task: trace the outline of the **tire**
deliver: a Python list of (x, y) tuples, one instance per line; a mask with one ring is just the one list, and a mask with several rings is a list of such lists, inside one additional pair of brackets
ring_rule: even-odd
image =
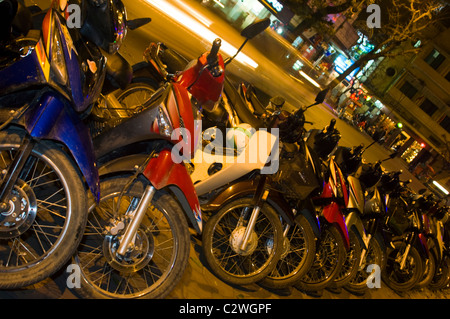
[(428, 286), (430, 284), (434, 277), (437, 269), (436, 270), (437, 266), (436, 263), (437, 263), (435, 255), (433, 252), (430, 252), (428, 261), (426, 262), (424, 261), (423, 270), (424, 268), (423, 274), (421, 278), (417, 284), (415, 288), (424, 288)]
[[(55, 143), (48, 141), (39, 141), (33, 149), (16, 183), (12, 192), (14, 196), (9, 199), (15, 209), (13, 213), (19, 213), (17, 218), (13, 222), (8, 215), (11, 211), (0, 213), (0, 289), (12, 289), (34, 284), (54, 274), (68, 261), (75, 251), (85, 227), (87, 214), (86, 193), (74, 163), (69, 156), (60, 149)], [(0, 132), (0, 171), (3, 171), (10, 163), (22, 140), (26, 133), (16, 128)], [(21, 207), (13, 204), (18, 202)]]
[(316, 255), (313, 264), (310, 269), (302, 279), (294, 285), (295, 287), (301, 291), (310, 292), (319, 291), (329, 286), (333, 281), (340, 271), (345, 261), (346, 251), (344, 241), (338, 229), (333, 225), (325, 224), (322, 229), (321, 238), (316, 244)]
[(300, 280), (307, 272), (313, 263), (316, 249), (315, 236), (312, 227), (306, 218), (302, 214), (295, 217), (295, 225), (289, 229), (287, 236), (283, 240), (283, 252), (276, 266), (269, 275), (260, 281), (259, 284), (264, 287), (276, 289), (284, 289), (292, 286)]
[(122, 195), (118, 214), (119, 220), (124, 221), (124, 213), (142, 197), (145, 187), (149, 182), (145, 179), (134, 179), (125, 192), (121, 193), (131, 178), (122, 176), (101, 181), (101, 197), (99, 205), (91, 202), (86, 230), (74, 259), (81, 272), (81, 284), (80, 295), (85, 298), (112, 299), (150, 299), (163, 298), (171, 292), (180, 280), (188, 263), (190, 250), (190, 242), (188, 225), (182, 209), (174, 197), (168, 193), (160, 190), (156, 192), (138, 231), (133, 249), (127, 252), (125, 257), (120, 257), (114, 253), (118, 246), (120, 236), (125, 232), (125, 226), (114, 234), (111, 226), (114, 220), (112, 205), (117, 204), (118, 198)]
[(368, 250), (365, 255), (365, 259), (363, 264), (358, 270), (356, 274), (344, 287), (347, 290), (352, 293), (358, 295), (363, 295), (368, 288), (367, 284), (367, 280), (370, 274), (367, 271), (367, 267), (372, 264), (378, 265), (383, 270), (383, 252), (379, 242), (376, 238), (372, 238), (369, 244)]
[(330, 286), (332, 288), (340, 288), (344, 286), (350, 282), (356, 275), (358, 271), (359, 267), (359, 263), (361, 258), (362, 247), (357, 235), (353, 229), (348, 230), (349, 235), (350, 249), (346, 253), (345, 261), (339, 273), (333, 282)]
[(400, 264), (397, 256), (402, 253), (406, 249), (406, 244), (402, 242), (393, 242), (395, 249), (389, 249), (387, 256), (387, 261), (385, 269), (382, 272), (382, 279), (390, 288), (396, 291), (402, 292), (410, 290), (418, 283), (423, 273), (423, 262), (419, 253), (415, 247), (411, 246), (406, 262), (406, 267), (402, 270), (400, 270)]
[[(205, 225), (202, 237), (202, 250), (209, 266), (214, 274), (225, 282), (235, 285), (243, 285), (255, 283), (268, 275), (276, 265), (281, 255), (282, 251), (281, 247), (283, 242), (281, 224), (275, 211), (270, 205), (264, 204), (259, 213), (255, 226), (255, 230), (251, 235), (246, 250), (243, 251), (238, 247), (246, 226), (237, 226), (242, 209), (245, 209), (251, 213), (253, 206), (253, 202), (252, 198), (241, 198), (232, 201), (221, 208), (216, 214), (209, 218)], [(244, 223), (248, 221), (249, 215), (243, 221)]]
[(450, 262), (447, 257), (444, 257), (444, 260), (438, 266), (434, 277), (429, 285), (429, 288), (433, 290), (437, 290), (446, 288), (450, 281)]

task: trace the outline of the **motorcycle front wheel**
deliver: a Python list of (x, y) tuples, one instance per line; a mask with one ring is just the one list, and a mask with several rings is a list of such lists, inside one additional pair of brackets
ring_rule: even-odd
[(252, 198), (240, 198), (227, 204), (206, 221), (202, 237), (202, 250), (209, 266), (214, 274), (225, 282), (236, 285), (244, 285), (254, 283), (266, 277), (276, 265), (281, 255), (283, 242), (281, 222), (273, 208), (268, 205), (263, 205), (260, 211), (253, 230), (250, 234), (247, 246), (243, 251), (240, 247), (251, 214), (254, 207)]
[[(84, 229), (87, 214), (86, 193), (74, 163), (68, 155), (57, 145), (49, 141), (39, 141), (34, 147), (10, 193), (6, 195), (9, 200), (9, 208), (0, 211), (0, 289), (12, 289), (34, 284), (54, 274), (68, 261), (75, 251)], [(23, 139), (25, 133), (17, 128), (0, 132), (0, 170), (2, 178), (15, 157)]]
[(118, 255), (117, 250), (122, 236), (130, 219), (130, 215), (136, 207), (142, 196), (147, 183), (147, 179), (133, 179), (130, 186), (130, 177), (115, 177), (101, 182), (101, 197), (99, 205), (91, 204), (85, 232), (74, 259), (81, 272), (81, 288), (80, 293), (83, 297), (109, 299), (163, 298), (171, 292), (181, 278), (189, 260), (190, 245), (188, 225), (182, 210), (176, 199), (171, 195), (163, 191), (157, 191), (154, 196), (130, 248), (125, 255)]
[(301, 291), (309, 292), (322, 290), (330, 285), (339, 273), (345, 261), (346, 251), (344, 241), (338, 229), (333, 225), (324, 224), (320, 239), (316, 244), (316, 253), (314, 261), (310, 269), (303, 278), (298, 281), (294, 286)]
[(387, 255), (387, 261), (385, 269), (382, 272), (382, 280), (392, 289), (401, 292), (411, 290), (419, 281), (423, 273), (423, 262), (419, 253), (415, 247), (411, 246), (407, 257), (406, 258), (405, 266), (401, 269), (400, 264), (401, 260), (406, 248), (406, 244), (402, 242), (395, 242), (392, 244), (396, 247), (393, 249), (389, 248)]

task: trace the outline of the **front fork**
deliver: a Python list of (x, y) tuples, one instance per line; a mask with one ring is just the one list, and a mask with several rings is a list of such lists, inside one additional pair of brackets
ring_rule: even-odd
[(7, 172), (2, 172), (3, 177), (0, 183), (0, 210), (5, 211), (10, 208), (9, 197), (20, 174), (24, 166), (30, 155), (35, 144), (35, 140), (30, 137), (27, 134), (24, 138), (20, 147), (18, 150), (16, 155), (6, 171)]
[(267, 176), (262, 174), (255, 193), (254, 198), (255, 205), (251, 213), (249, 221), (245, 230), (244, 234), (240, 247), (241, 251), (245, 251), (247, 247), (249, 239), (253, 231), (258, 216), (262, 206), (266, 200), (269, 194), (269, 190), (264, 190), (266, 182)]
[(131, 245), (130, 245), (134, 240), (140, 225), (146, 213), (147, 209), (153, 198), (156, 192), (156, 188), (151, 185), (145, 187), (144, 193), (132, 218), (131, 222), (128, 226), (125, 232), (118, 248), (117, 253), (122, 256), (126, 253), (128, 249)]

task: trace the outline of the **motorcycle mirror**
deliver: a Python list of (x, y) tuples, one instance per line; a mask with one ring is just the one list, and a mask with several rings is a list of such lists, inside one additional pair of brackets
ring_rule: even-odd
[(138, 18), (136, 19), (127, 21), (128, 29), (133, 30), (134, 30), (144, 25), (149, 23), (151, 20), (151, 18)]
[(268, 27), (269, 27), (271, 22), (269, 18), (265, 18), (267, 19), (260, 20), (253, 23), (249, 25), (241, 31), (241, 36), (245, 37), (246, 38), (242, 45), (240, 46), (234, 56), (232, 57), (227, 58), (224, 62), (225, 66), (229, 64), (237, 55), (242, 49), (247, 42), (247, 41), (251, 39), (262, 32)]
[(330, 89), (326, 89), (321, 91), (320, 91), (317, 95), (315, 99), (315, 102), (318, 104), (323, 103), (327, 94), (328, 94), (329, 90)]
[(267, 18), (255, 22), (251, 24), (245, 28), (241, 31), (241, 36), (245, 37), (247, 40), (251, 39), (262, 32), (270, 26), (270, 20), (271, 19)]

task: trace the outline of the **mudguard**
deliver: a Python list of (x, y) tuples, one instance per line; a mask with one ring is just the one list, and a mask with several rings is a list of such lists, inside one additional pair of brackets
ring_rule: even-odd
[(350, 248), (348, 230), (346, 225), (345, 220), (340, 210), (338, 203), (334, 202), (322, 208), (322, 213), (328, 223), (336, 225), (344, 240), (344, 243), (347, 250)]
[(43, 94), (38, 102), (25, 113), (21, 121), (28, 132), (33, 138), (54, 140), (62, 143), (68, 148), (79, 168), (95, 198), (98, 201), (100, 197), (100, 192), (99, 177), (96, 165), (92, 140), (88, 129), (77, 114), (70, 105), (68, 105), (49, 91)]
[(364, 239), (366, 236), (365, 228), (361, 219), (356, 211), (352, 211), (347, 214), (345, 218), (345, 222), (347, 227), (347, 230), (352, 229), (354, 229), (357, 236), (363, 248), (364, 249), (368, 249), (364, 241)]
[[(254, 195), (257, 188), (258, 180), (247, 180), (235, 183), (231, 185), (225, 189), (216, 196), (211, 199), (205, 205), (201, 206), (204, 211), (213, 211), (224, 205), (226, 203), (231, 201), (235, 199)], [(279, 192), (271, 189), (268, 196), (267, 201), (282, 217), (289, 225), (293, 225), (294, 221), (294, 215), (293, 215), (290, 207)]]
[(144, 169), (143, 174), (155, 188), (159, 190), (168, 186), (176, 196), (187, 214), (195, 229), (200, 234), (202, 231), (202, 216), (199, 201), (193, 184), (189, 174), (183, 162), (177, 163), (173, 162), (171, 151), (166, 149), (159, 153), (157, 157), (152, 158)]

